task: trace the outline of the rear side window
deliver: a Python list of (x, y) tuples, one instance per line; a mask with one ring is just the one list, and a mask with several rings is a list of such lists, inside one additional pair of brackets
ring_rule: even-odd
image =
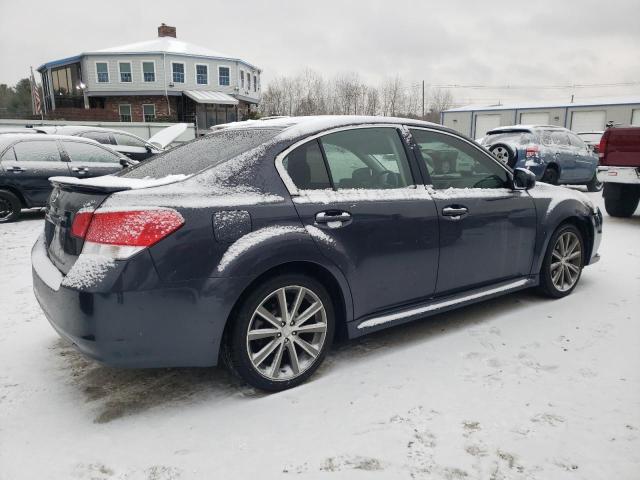
[(351, 129), (329, 134), (320, 138), (330, 172), (331, 178), (336, 189), (378, 189), (401, 188), (413, 184), (407, 157), (398, 131), (394, 128), (380, 127), (373, 128)]
[(569, 141), (568, 136), (566, 133), (562, 132), (555, 132), (555, 131), (551, 133), (551, 139), (553, 143), (553, 144), (561, 146), (566, 146), (570, 145)]
[(98, 146), (80, 142), (63, 141), (63, 146), (72, 162), (86, 162), (115, 163), (115, 164), (119, 163), (120, 159), (117, 155)]
[(87, 132), (80, 135), (82, 137), (91, 139), (103, 144), (114, 144), (113, 138), (109, 132)]
[(313, 140), (295, 149), (284, 158), (283, 165), (296, 187), (302, 190), (323, 189), (330, 189), (331, 185), (322, 154), (317, 140)]
[(582, 149), (586, 149), (586, 145), (582, 139), (577, 136), (573, 134), (569, 134), (568, 136), (571, 144), (572, 146), (577, 147)]
[(15, 153), (12, 147), (11, 146), (3, 155), (1, 159), (0, 157), (0, 161), (16, 161), (16, 158)]
[(161, 178), (168, 175), (181, 174), (188, 175), (197, 173), (207, 168), (215, 166), (227, 161), (243, 153), (253, 149), (268, 141), (281, 131), (276, 129), (260, 129), (247, 128), (243, 129), (225, 129), (198, 139), (163, 153), (159, 154), (124, 171), (121, 175), (130, 178), (142, 178), (146, 177)]
[(23, 141), (14, 145), (15, 154), (18, 161), (30, 161), (51, 162), (60, 161), (60, 154), (57, 145), (55, 141)]

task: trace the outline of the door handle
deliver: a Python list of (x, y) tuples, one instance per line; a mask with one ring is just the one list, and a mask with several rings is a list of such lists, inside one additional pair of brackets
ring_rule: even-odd
[(72, 167), (71, 171), (76, 172), (82, 174), (87, 173), (89, 170), (89, 168), (85, 167)]
[(460, 220), (463, 216), (468, 214), (468, 208), (461, 206), (451, 206), (449, 207), (445, 207), (442, 211), (442, 216), (449, 217), (453, 220)]
[(20, 173), (25, 171), (26, 170), (21, 167), (17, 166), (15, 166), (7, 168), (7, 171), (11, 171), (13, 172)]
[(338, 211), (332, 211), (328, 212), (320, 212), (315, 215), (315, 220), (317, 224), (322, 224), (326, 225), (330, 228), (337, 228), (343, 226), (352, 220), (351, 216), (348, 212)]

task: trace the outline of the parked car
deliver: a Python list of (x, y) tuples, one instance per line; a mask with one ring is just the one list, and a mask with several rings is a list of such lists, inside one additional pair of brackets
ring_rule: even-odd
[(29, 134), (44, 133), (37, 130), (31, 129), (33, 128), (19, 127), (4, 127), (0, 128), (0, 135), (15, 134)]
[[(52, 178), (55, 189), (47, 209), (45, 231), (32, 250), (34, 293), (53, 327), (88, 356), (108, 365), (126, 367), (212, 366), (222, 360), (252, 386), (273, 391), (292, 387), (306, 380), (320, 365), (336, 334), (354, 337), (521, 289), (536, 287), (552, 298), (566, 297), (577, 286), (583, 267), (597, 261), (603, 216), (583, 193), (535, 182), (535, 176), (526, 169), (511, 170), (476, 143), (445, 127), (415, 120), (374, 117), (329, 116), (279, 119), (226, 128), (159, 155), (114, 176), (96, 179)], [(445, 144), (461, 162), (447, 160), (452, 170), (442, 171), (430, 152), (442, 152)]]
[(162, 152), (183, 133), (187, 128), (187, 124), (181, 123), (164, 129), (152, 136), (149, 140), (145, 140), (133, 134), (120, 130), (88, 126), (45, 126), (36, 128), (39, 132), (54, 134), (77, 136), (91, 139), (103, 144), (108, 145), (113, 149), (137, 161), (145, 160), (154, 155)]
[(48, 177), (63, 175), (83, 178), (109, 174), (122, 170), (123, 166), (133, 165), (134, 161), (90, 139), (56, 135), (9, 134), (0, 136), (0, 223), (12, 221), (19, 217), (22, 208), (45, 207), (52, 188)]
[(578, 132), (576, 135), (585, 142), (586, 145), (592, 149), (593, 152), (597, 154), (599, 151), (599, 144), (601, 140), (602, 136), (604, 132), (602, 131), (595, 131), (591, 132)]
[(629, 217), (634, 213), (638, 206), (640, 199), (640, 127), (613, 127), (607, 129), (603, 134), (599, 148), (600, 166), (598, 170), (598, 177), (604, 184), (603, 196), (605, 203), (605, 208), (609, 215), (616, 217)]
[(555, 185), (561, 184), (586, 185), (590, 192), (601, 191), (602, 184), (597, 177), (598, 156), (588, 147), (586, 143), (572, 132), (564, 128), (551, 126), (530, 126), (517, 125), (497, 128), (487, 132), (482, 144), (503, 163), (513, 168), (525, 168), (534, 173), (538, 180)]

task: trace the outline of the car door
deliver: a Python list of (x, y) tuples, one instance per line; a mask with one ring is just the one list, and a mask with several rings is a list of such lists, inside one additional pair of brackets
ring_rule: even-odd
[(50, 139), (39, 137), (37, 140), (22, 140), (12, 145), (13, 154), (5, 160), (6, 152), (2, 160), (2, 165), (7, 174), (8, 182), (21, 192), (29, 206), (45, 206), (52, 189), (48, 179), (54, 176), (69, 176), (69, 170), (67, 164), (62, 158), (55, 139)]
[(120, 162), (121, 158), (117, 153), (95, 143), (78, 139), (79, 140), (59, 140), (63, 153), (69, 164), (71, 175), (80, 178), (86, 178), (112, 174), (122, 170), (123, 167)]
[(287, 153), (281, 164), (290, 180), (286, 183), (296, 185), (291, 195), (303, 224), (318, 238), (328, 240), (317, 242), (319, 247), (343, 272), (350, 285), (355, 317), (360, 318), (379, 311), (416, 302), (432, 296), (435, 288), (438, 252), (437, 211), (425, 188), (416, 186), (405, 147), (398, 127), (375, 127), (342, 128), (299, 145)]
[(567, 132), (576, 160), (576, 177), (575, 181), (582, 182), (589, 182), (595, 175), (598, 163), (598, 158), (591, 148), (579, 137), (571, 132)]
[(410, 128), (416, 153), (436, 206), (439, 222), (439, 240), (440, 252), (436, 295), (444, 295), (528, 275), (532, 265), (537, 222), (534, 203), (528, 192), (511, 190), (508, 170), (489, 154), (471, 142), (456, 135), (427, 128)]
[(139, 161), (145, 160), (155, 153), (151, 147), (143, 140), (137, 137), (123, 133), (118, 132), (114, 132), (113, 137), (116, 143), (115, 149), (132, 159)]
[(575, 149), (571, 146), (568, 135), (565, 131), (551, 131), (551, 139), (558, 158), (558, 163), (560, 167), (560, 183), (567, 182), (571, 183), (575, 181), (579, 178), (577, 161)]

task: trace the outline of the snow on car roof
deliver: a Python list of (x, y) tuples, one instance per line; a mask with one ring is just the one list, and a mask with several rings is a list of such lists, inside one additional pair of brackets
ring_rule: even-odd
[(46, 135), (35, 135), (31, 133), (11, 133), (0, 135), (0, 149), (17, 141), (20, 140), (43, 141), (65, 140), (81, 141), (96, 144), (100, 144), (94, 140), (86, 138), (67, 135), (56, 134)]
[(563, 127), (551, 125), (513, 125), (509, 126), (505, 126), (497, 127), (488, 131), (487, 134), (501, 133), (505, 132), (516, 131), (531, 131), (539, 129), (552, 130), (568, 130)]

